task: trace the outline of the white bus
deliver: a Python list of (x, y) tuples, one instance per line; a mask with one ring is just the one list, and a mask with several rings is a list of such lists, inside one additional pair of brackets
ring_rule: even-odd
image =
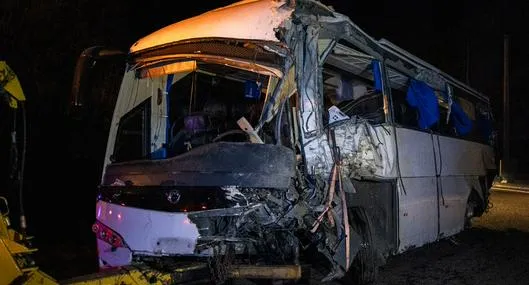
[[(490, 184), (496, 173), (493, 120), (488, 97), (385, 40), (374, 40), (348, 18), (315, 0), (245, 0), (170, 25), (140, 39), (130, 47), (110, 129), (93, 230), (97, 236), (100, 267), (115, 267), (133, 263), (164, 262), (189, 257), (216, 261), (227, 267), (237, 264), (270, 265), (296, 265), (323, 261), (327, 270), (323, 280), (336, 280), (348, 276), (360, 282), (374, 281), (379, 266), (390, 256), (457, 234), (468, 226), (472, 217), (482, 215), (487, 208)], [(82, 60), (116, 54), (99, 49), (89, 49)]]

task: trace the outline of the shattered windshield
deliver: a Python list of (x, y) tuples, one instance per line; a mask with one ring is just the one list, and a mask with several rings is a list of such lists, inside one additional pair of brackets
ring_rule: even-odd
[(260, 117), (266, 95), (266, 84), (269, 77), (216, 65), (203, 65), (200, 70), (190, 73), (172, 84), (169, 89), (169, 110), (168, 119), (170, 123), (168, 137), (168, 151), (169, 157), (183, 153), (194, 147), (212, 142), (223, 141), (249, 142), (248, 134), (239, 127), (237, 121), (243, 117), (252, 125), (256, 124)]
[[(163, 69), (151, 69), (148, 73), (137, 69), (129, 84), (125, 78), (120, 95), (124, 98), (121, 104), (125, 106), (135, 106), (124, 111), (120, 118), (112, 160), (116, 162), (140, 159), (151, 159), (166, 158), (180, 155), (202, 145), (219, 142), (251, 142), (251, 135), (244, 126), (254, 127), (259, 124), (267, 100), (279, 81), (278, 77), (221, 64), (198, 61), (189, 61), (193, 63), (184, 69), (181, 65), (172, 71), (170, 64), (162, 65)], [(265, 143), (274, 143), (273, 118), (261, 127), (257, 138)]]

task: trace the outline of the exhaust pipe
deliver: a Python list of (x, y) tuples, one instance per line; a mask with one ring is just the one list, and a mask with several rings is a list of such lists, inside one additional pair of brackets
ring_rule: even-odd
[(273, 266), (241, 266), (233, 266), (229, 272), (229, 277), (235, 279), (275, 279), (294, 280), (301, 279), (302, 274), (301, 266), (297, 265)]

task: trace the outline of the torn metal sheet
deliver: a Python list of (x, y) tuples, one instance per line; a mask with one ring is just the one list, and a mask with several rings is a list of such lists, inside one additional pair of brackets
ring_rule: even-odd
[[(220, 142), (213, 144), (208, 144), (191, 150), (183, 155), (163, 160), (150, 160), (116, 163), (108, 166), (103, 185), (109, 185), (117, 179), (128, 182), (132, 185), (139, 186), (165, 185), (182, 186), (210, 186), (237, 185), (243, 187), (255, 187), (288, 188), (295, 173), (295, 156), (291, 149), (281, 146), (266, 144)], [(244, 162), (239, 159), (245, 157)]]
[[(375, 127), (366, 122), (352, 120), (341, 121), (338, 125), (333, 127), (335, 133), (337, 146), (340, 148), (343, 168), (342, 173), (351, 178), (370, 178), (368, 177), (389, 178), (396, 177), (394, 146), (390, 128), (382, 125)], [(305, 153), (309, 170), (312, 174), (325, 176), (330, 175), (333, 162), (329, 145), (328, 144), (327, 135), (324, 134), (305, 145)]]

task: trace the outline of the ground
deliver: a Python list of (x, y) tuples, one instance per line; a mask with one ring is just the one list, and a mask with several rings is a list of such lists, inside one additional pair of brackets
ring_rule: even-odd
[[(481, 217), (475, 219), (472, 228), (449, 239), (428, 245), (391, 258), (381, 270), (377, 284), (381, 285), (400, 284), (420, 285), (447, 284), (453, 285), (464, 284), (526, 284), (529, 279), (529, 271), (527, 267), (529, 263), (529, 193), (517, 192), (494, 191), (491, 196), (492, 208)], [(38, 261), (41, 268), (56, 278), (61, 279), (88, 273), (95, 269), (95, 257), (92, 245), (77, 246), (75, 252), (72, 244), (62, 244), (42, 248), (38, 256)]]
[(450, 239), (429, 245), (392, 258), (388, 261), (387, 265), (382, 268), (378, 284), (479, 284), (526, 284), (529, 279), (529, 271), (526, 267), (529, 263), (529, 193), (506, 192), (494, 191), (491, 196), (492, 208), (480, 218), (476, 218), (472, 228)]

